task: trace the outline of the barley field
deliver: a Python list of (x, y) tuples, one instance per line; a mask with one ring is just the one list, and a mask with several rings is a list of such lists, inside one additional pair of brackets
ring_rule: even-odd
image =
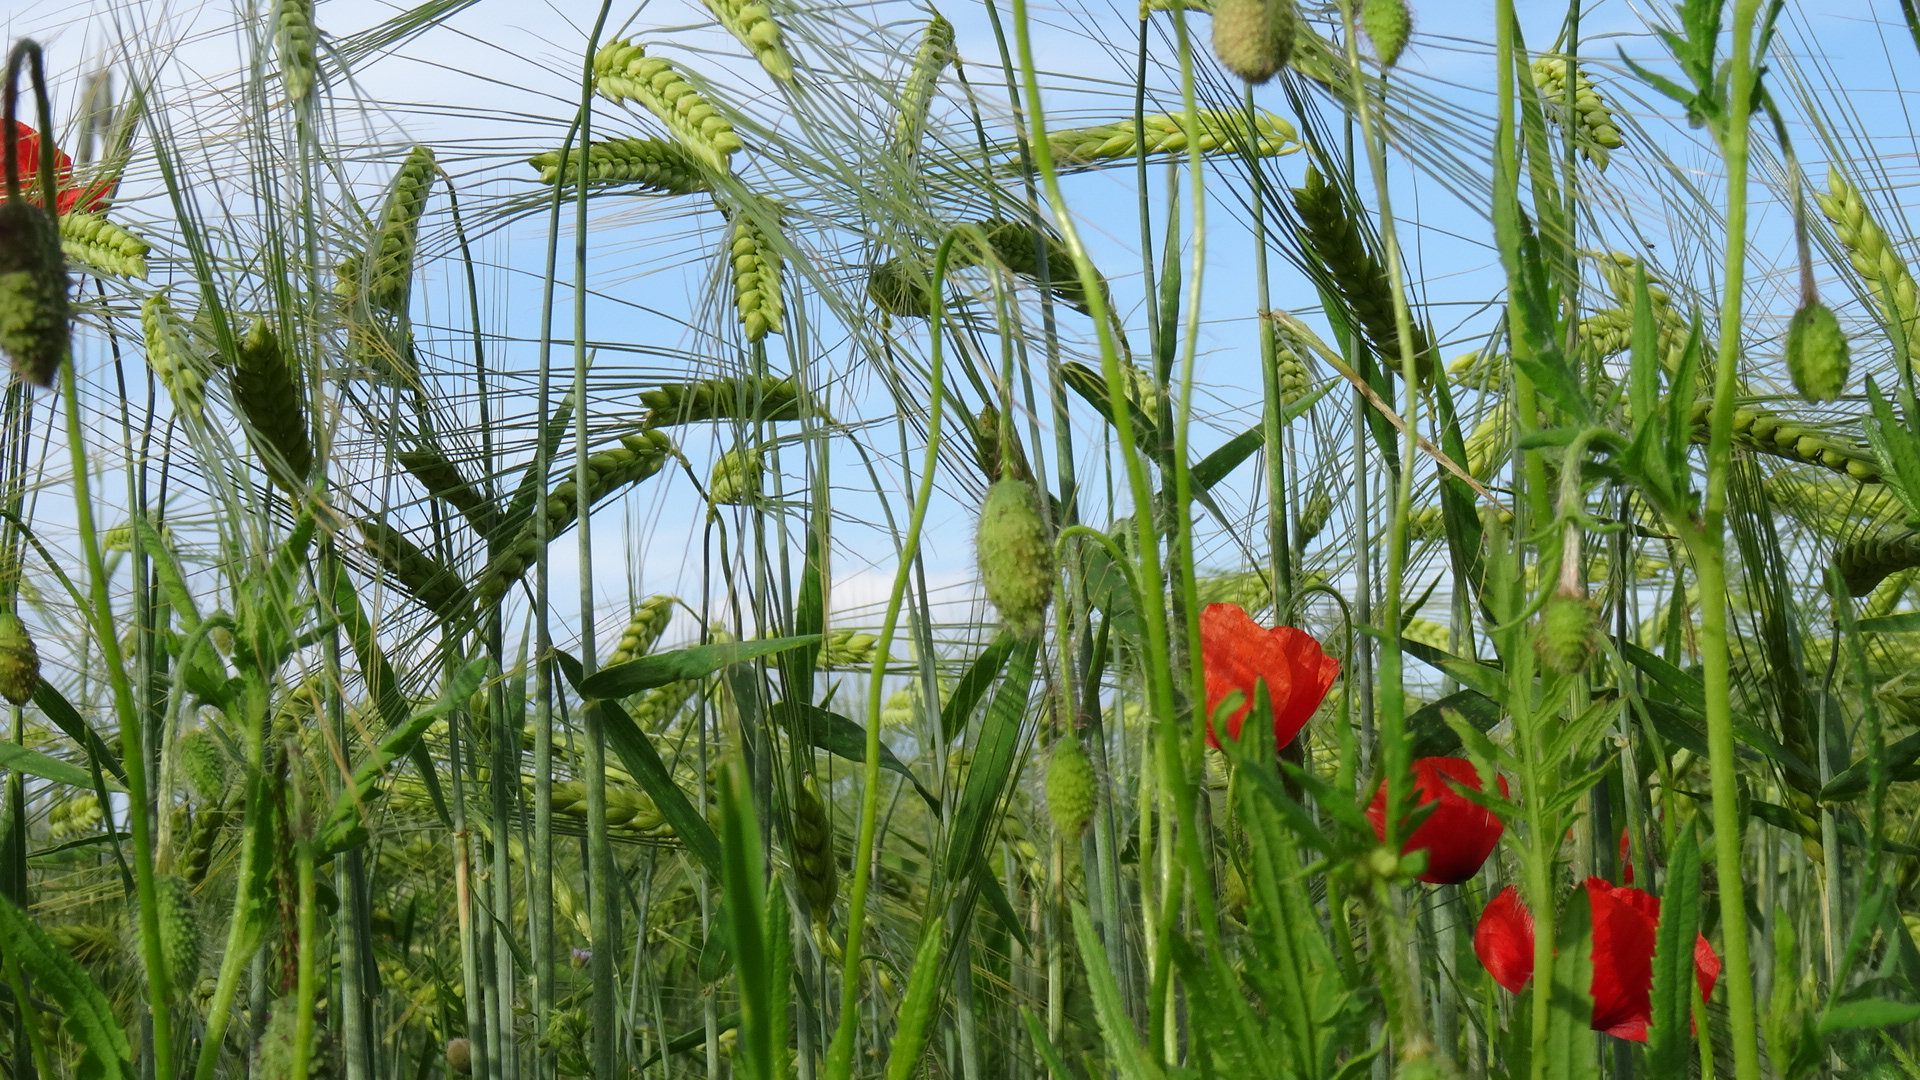
[(853, 1080), (1616, 1080), (1920, 1076), (1920, 292), (1910, 267), (1920, 13), (1913, 0), (1566, 0), (965, 0), (964, 5), (731, 0), (578, 3), (18, 1), (13, 7), (0, 161), (0, 349), (12, 363), (0, 423), (0, 1074), (8, 1080)]

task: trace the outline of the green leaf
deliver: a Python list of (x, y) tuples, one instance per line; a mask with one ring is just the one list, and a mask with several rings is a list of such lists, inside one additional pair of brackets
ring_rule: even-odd
[(941, 712), (943, 734), (950, 741), (962, 732), (968, 719), (1000, 673), (1018, 641), (1017, 637), (1002, 629), (975, 659), (955, 685)]
[(60, 1007), (66, 1032), (83, 1051), (77, 1074), (81, 1080), (133, 1080), (130, 1045), (105, 995), (76, 961), (50, 939), (34, 920), (13, 903), (0, 897), (0, 937), (12, 959), (19, 963), (38, 991), (53, 1000)]
[[(803, 731), (811, 745), (854, 763), (864, 763), (867, 736), (864, 726), (847, 717), (820, 707), (796, 702), (783, 701), (772, 705), (773, 716), (794, 731)], [(921, 783), (915, 774), (882, 742), (879, 753), (881, 768), (906, 778), (932, 810), (937, 813), (940, 806), (939, 799)]]
[(394, 761), (410, 754), (429, 728), (444, 715), (468, 703), (491, 669), (491, 660), (483, 655), (472, 660), (446, 680), (436, 701), (386, 733), (372, 752), (355, 770), (352, 784), (343, 788), (319, 834), (317, 857), (325, 859), (365, 839), (364, 823), (360, 819), (365, 803), (372, 798), (377, 784)]
[(622, 699), (645, 690), (684, 680), (703, 678), (729, 665), (812, 645), (820, 640), (818, 633), (763, 640), (717, 643), (649, 655), (599, 671), (583, 680), (578, 687), (583, 696), (600, 699)]
[[(72, 763), (8, 742), (0, 741), (0, 768), (10, 769), (46, 780), (91, 790), (93, 786), (93, 778), (86, 770)], [(122, 791), (122, 787), (109, 781), (109, 790)]]
[(1057, 1048), (1048, 1037), (1044, 1026), (1025, 1005), (1021, 1005), (1019, 1010), (1033, 1044), (1047, 1067), (1050, 1080), (1077, 1080)]
[(1410, 754), (1411, 759), (1435, 756), (1454, 756), (1462, 745), (1460, 736), (1447, 722), (1443, 715), (1446, 710), (1453, 710), (1482, 734), (1490, 730), (1501, 720), (1503, 713), (1497, 702), (1475, 690), (1468, 689), (1458, 691), (1419, 709), (1406, 718), (1406, 731), (1413, 744)]
[(724, 873), (719, 843), (710, 826), (675, 781), (650, 740), (616, 701), (600, 700), (590, 704), (600, 711), (600, 718), (608, 742), (628, 771), (648, 794), (661, 816), (672, 829), (682, 845), (716, 876)]
[(1024, 947), (1029, 947), (1029, 941), (1019, 916), (1012, 906), (1004, 888), (993, 871), (985, 855), (975, 863), (971, 876), (981, 896), (1013, 937)]
[(1592, 995), (1592, 932), (1589, 890), (1575, 887), (1557, 921), (1556, 954), (1552, 970), (1551, 1000), (1546, 1049), (1546, 1075), (1549, 1080), (1598, 1080), (1595, 1040), (1591, 1026), (1594, 1010)]
[(93, 762), (109, 772), (123, 784), (126, 779), (124, 767), (119, 759), (77, 711), (51, 683), (43, 678), (34, 692), (33, 702), (57, 727), (78, 745), (89, 750)]
[(1162, 1080), (1164, 1073), (1155, 1059), (1142, 1051), (1139, 1038), (1126, 1011), (1119, 989), (1107, 961), (1108, 948), (1093, 927), (1086, 906), (1076, 901), (1072, 910), (1073, 928), (1094, 1002), (1096, 1016), (1108, 1050), (1108, 1058), (1127, 1080)]
[(1901, 614), (1857, 620), (1856, 629), (1863, 632), (1899, 633), (1920, 630), (1920, 612), (1910, 612)]
[(733, 1062), (743, 1080), (779, 1080), (775, 1073), (770, 959), (764, 933), (765, 885), (760, 830), (744, 768), (738, 760), (729, 760), (720, 770), (718, 789), (723, 854), (722, 889), (740, 995), (741, 1027)]
[[(1820, 791), (1819, 797), (1822, 802), (1833, 802), (1851, 799), (1867, 792), (1870, 784), (1870, 758), (1865, 758), (1854, 762), (1836, 776)], [(1920, 779), (1920, 771), (1914, 767), (1920, 760), (1920, 733), (1914, 733), (1885, 748), (1885, 764), (1889, 775), (1896, 780)]]
[(946, 983), (942, 976), (941, 955), (944, 937), (944, 918), (935, 915), (924, 927), (905, 995), (896, 1014), (895, 1032), (888, 1053), (886, 1080), (909, 1080), (919, 1068), (928, 1030), (939, 1003), (940, 992)]
[(1875, 998), (1869, 998), (1835, 1005), (1827, 1010), (1819, 1018), (1818, 1031), (1822, 1038), (1844, 1031), (1889, 1027), (1910, 1023), (1920, 1019), (1920, 1005)]
[(1693, 1048), (1691, 1003), (1699, 997), (1693, 958), (1700, 913), (1701, 854), (1695, 826), (1690, 822), (1681, 834), (1671, 854), (1656, 936), (1652, 978), (1652, 1006), (1648, 1047), (1648, 1068), (1652, 1076), (1684, 1076)]
[(1262, 445), (1264, 433), (1262, 426), (1255, 426), (1242, 433), (1208, 454), (1190, 469), (1190, 482), (1195, 491), (1206, 491), (1222, 480), (1249, 457)]
[(967, 774), (960, 802), (955, 814), (946, 859), (948, 877), (958, 879), (979, 858), (1020, 748), (1022, 727), (1033, 679), (1038, 646), (1038, 638), (1022, 641), (1008, 662), (1007, 673), (989, 705)]
[(1920, 438), (1897, 419), (1890, 404), (1880, 392), (1875, 381), (1870, 375), (1865, 383), (1872, 415), (1863, 426), (1870, 445), (1883, 465), (1883, 482), (1906, 507), (1909, 523), (1920, 518)]
[(1705, 712), (1705, 688), (1699, 679), (1633, 642), (1620, 640), (1615, 643), (1626, 660), (1675, 697), (1698, 712)]

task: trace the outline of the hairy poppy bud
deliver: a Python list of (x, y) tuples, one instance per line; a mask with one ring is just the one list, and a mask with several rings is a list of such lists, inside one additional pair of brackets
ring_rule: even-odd
[(1599, 632), (1597, 613), (1588, 599), (1562, 591), (1557, 593), (1546, 603), (1538, 633), (1537, 644), (1543, 662), (1549, 670), (1562, 674), (1575, 674), (1585, 669), (1596, 651)]
[(977, 533), (978, 566), (987, 595), (1012, 631), (1028, 637), (1038, 635), (1043, 627), (1042, 617), (1051, 599), (1054, 575), (1053, 551), (1030, 484), (1017, 480), (1001, 479), (990, 487), (979, 518)]
[(1812, 402), (1831, 401), (1839, 397), (1847, 382), (1850, 366), (1849, 346), (1834, 314), (1827, 306), (1816, 300), (1802, 306), (1794, 315), (1789, 325), (1785, 345), (1786, 364), (1796, 390), (1802, 398)]
[(1373, 44), (1379, 61), (1383, 67), (1390, 68), (1396, 65), (1408, 42), (1411, 26), (1411, 14), (1404, 0), (1365, 0), (1360, 12), (1361, 26)]
[(1232, 73), (1252, 83), (1263, 83), (1273, 78), (1290, 60), (1299, 16), (1293, 0), (1217, 0), (1213, 10), (1212, 44), (1216, 57)]
[(1045, 779), (1048, 809), (1057, 835), (1064, 840), (1077, 839), (1093, 816), (1096, 780), (1092, 765), (1077, 737), (1069, 733), (1054, 743)]
[(0, 612), (0, 696), (16, 706), (24, 705), (32, 699), (40, 684), (40, 663), (36, 647), (24, 623), (14, 611)]
[(69, 282), (57, 227), (45, 209), (19, 198), (0, 204), (0, 348), (7, 353), (21, 377), (42, 386), (50, 386), (56, 371), (69, 352)]

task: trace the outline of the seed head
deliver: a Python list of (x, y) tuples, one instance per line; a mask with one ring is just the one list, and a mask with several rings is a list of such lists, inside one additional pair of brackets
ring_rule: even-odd
[(1090, 761), (1076, 736), (1069, 734), (1054, 743), (1045, 781), (1048, 808), (1056, 834), (1063, 840), (1077, 839), (1093, 816), (1096, 791), (1096, 777)]
[(979, 519), (976, 541), (980, 574), (988, 596), (1011, 631), (1029, 637), (1040, 634), (1043, 616), (1052, 596), (1054, 573), (1053, 551), (1030, 484), (1005, 478), (991, 485)]
[(40, 663), (36, 647), (24, 623), (16, 613), (11, 610), (0, 612), (0, 696), (16, 706), (22, 706), (32, 699), (40, 684)]
[(21, 378), (48, 387), (69, 350), (69, 280), (57, 226), (44, 209), (20, 198), (0, 204), (0, 348), (8, 354)]
[(1839, 397), (1847, 382), (1850, 365), (1849, 345), (1833, 312), (1821, 302), (1814, 300), (1802, 306), (1793, 316), (1787, 332), (1785, 348), (1787, 367), (1795, 387), (1802, 398), (1811, 402), (1832, 401)]

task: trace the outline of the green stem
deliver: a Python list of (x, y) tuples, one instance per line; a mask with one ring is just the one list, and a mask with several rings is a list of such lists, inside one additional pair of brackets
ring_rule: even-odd
[[(133, 849), (141, 957), (147, 973), (147, 999), (151, 1014), (155, 1080), (173, 1080), (173, 1041), (166, 978), (157, 976), (165, 971), (159, 936), (148, 784), (140, 718), (115, 630), (109, 585), (91, 504), (88, 459), (73, 362), (70, 358), (60, 365), (59, 374), (72, 465), (76, 521), (88, 569), (92, 628), (100, 646), (120, 724), (129, 803), (128, 814)], [(203, 1067), (209, 1065), (203, 1053)]]
[(1723, 267), (1724, 282), (1708, 456), (1708, 476), (1703, 526), (1689, 538), (1696, 565), (1701, 609), (1699, 640), (1703, 670), (1715, 845), (1728, 990), (1729, 1020), (1736, 1080), (1759, 1080), (1760, 1073), (1741, 852), (1742, 840), (1731, 700), (1731, 669), (1727, 622), (1728, 600), (1725, 558), (1725, 513), (1732, 454), (1731, 441), (1742, 321), (1748, 201), (1748, 134), (1755, 80), (1751, 52), (1758, 0), (1736, 0), (1731, 30), (1727, 127), (1721, 144), (1727, 167), (1727, 242)]
[(897, 559), (896, 573), (876, 651), (869, 688), (859, 824), (849, 899), (848, 930), (843, 956), (840, 1016), (823, 1071), (827, 1080), (849, 1080), (852, 1074), (855, 1036), (859, 1018), (858, 1008), (863, 934), (876, 845), (880, 783), (880, 732), (886, 662), (918, 551), (922, 531), (931, 497), (941, 440), (944, 394), (944, 281), (956, 233), (949, 233), (938, 249), (930, 295), (930, 410), (927, 421), (928, 440), (907, 533)]

